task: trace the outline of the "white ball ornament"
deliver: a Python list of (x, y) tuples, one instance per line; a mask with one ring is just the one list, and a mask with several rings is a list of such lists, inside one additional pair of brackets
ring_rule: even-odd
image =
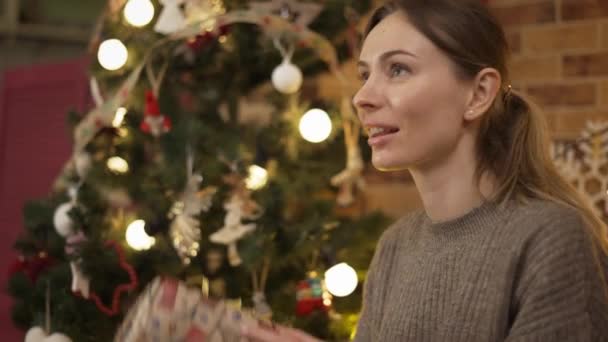
[(58, 333), (54, 333), (48, 337), (44, 330), (40, 327), (34, 327), (29, 329), (25, 337), (25, 342), (72, 342), (71, 338), (63, 334)]
[(285, 59), (280, 65), (276, 67), (272, 73), (272, 82), (275, 88), (280, 92), (286, 94), (292, 94), (298, 91), (302, 85), (303, 77), (301, 70), (289, 60)]
[(63, 237), (67, 237), (73, 233), (73, 228), (74, 224), (68, 213), (75, 205), (71, 202), (67, 202), (60, 205), (56, 210), (54, 214), (53, 220), (55, 228), (58, 234)]

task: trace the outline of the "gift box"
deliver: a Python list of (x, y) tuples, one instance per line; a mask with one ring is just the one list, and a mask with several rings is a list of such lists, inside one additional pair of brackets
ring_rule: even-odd
[(214, 301), (203, 297), (200, 289), (189, 288), (184, 283), (174, 279), (158, 277), (154, 280), (142, 293), (125, 318), (115, 337), (114, 342), (170, 342), (174, 341), (185, 342), (217, 342), (248, 341), (240, 335), (241, 326), (265, 324), (258, 320), (249, 312), (227, 306), (224, 301)]

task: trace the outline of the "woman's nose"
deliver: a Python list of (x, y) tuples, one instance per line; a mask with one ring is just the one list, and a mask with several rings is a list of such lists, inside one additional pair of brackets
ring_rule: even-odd
[(372, 111), (378, 108), (380, 104), (380, 96), (377, 85), (374, 84), (373, 80), (368, 79), (359, 90), (358, 90), (353, 99), (353, 103), (359, 113)]

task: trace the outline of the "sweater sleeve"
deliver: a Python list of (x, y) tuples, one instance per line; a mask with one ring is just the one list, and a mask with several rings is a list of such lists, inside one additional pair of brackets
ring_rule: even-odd
[(594, 248), (580, 215), (571, 210), (562, 210), (562, 212), (549, 219), (530, 237), (521, 254), (514, 286), (513, 300), (511, 304), (511, 323), (506, 342), (558, 341), (563, 342), (591, 342), (608, 341), (608, 302), (605, 291), (605, 267), (601, 272), (594, 256)]
[(374, 332), (378, 330), (378, 325), (382, 309), (381, 308), (387, 284), (386, 281), (388, 275), (386, 271), (389, 267), (395, 248), (396, 244), (398, 224), (394, 224), (384, 232), (379, 240), (366, 277), (363, 292), (363, 297), (362, 310), (359, 319), (354, 342), (365, 342), (377, 340)]

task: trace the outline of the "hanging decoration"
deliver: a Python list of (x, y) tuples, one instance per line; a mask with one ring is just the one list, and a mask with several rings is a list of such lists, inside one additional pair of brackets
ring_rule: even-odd
[(230, 174), (224, 177), (225, 182), (232, 187), (232, 191), (224, 204), (226, 215), (224, 221), (224, 226), (214, 233), (210, 235), (210, 241), (216, 243), (228, 246), (228, 261), (231, 266), (236, 267), (242, 263), (237, 247), (237, 242), (246, 235), (256, 230), (256, 223), (242, 223), (242, 219), (249, 220), (256, 220), (263, 214), (263, 210), (251, 197), (251, 191), (247, 188), (245, 180), (239, 175), (236, 163), (228, 161), (222, 154), (218, 159), (228, 165), (231, 170)]
[(61, 236), (65, 238), (72, 234), (74, 230), (74, 223), (72, 219), (69, 214), (77, 205), (77, 188), (73, 186), (69, 188), (68, 193), (70, 200), (60, 205), (56, 210), (53, 217), (53, 221), (56, 232)]
[(608, 121), (597, 122), (589, 121), (582, 133), (580, 139), (573, 143), (556, 142), (553, 147), (552, 151), (554, 160), (559, 171), (590, 203), (598, 216), (608, 219), (608, 178), (606, 175), (608, 168)]
[(172, 243), (178, 254), (181, 260), (185, 264), (189, 264), (191, 258), (197, 256), (200, 248), (201, 233), (200, 222), (198, 217), (202, 211), (208, 211), (211, 207), (213, 197), (217, 191), (217, 187), (208, 187), (201, 191), (199, 191), (203, 178), (200, 174), (195, 174), (193, 170), (193, 155), (191, 149), (187, 148), (187, 175), (186, 186), (179, 199), (173, 206), (169, 215), (172, 220), (169, 231)]
[(237, 247), (237, 242), (246, 235), (252, 232), (257, 228), (255, 223), (242, 224), (242, 219), (253, 219), (254, 217), (247, 216), (243, 211), (245, 203), (241, 197), (237, 194), (233, 194), (224, 204), (224, 208), (226, 211), (226, 215), (224, 221), (224, 226), (216, 232), (210, 235), (210, 241), (216, 243), (226, 245), (228, 246), (228, 258), (230, 265), (234, 267), (239, 266), (242, 262)]
[(299, 282), (297, 286), (296, 299), (297, 300), (296, 307), (296, 315), (303, 317), (307, 316), (318, 310), (324, 312), (328, 311), (328, 305), (324, 301), (324, 290), (322, 280), (315, 271), (309, 273), (308, 278)]
[(270, 321), (272, 320), (272, 310), (269, 304), (267, 303), (265, 295), (265, 290), (268, 274), (270, 270), (270, 258), (266, 255), (259, 270), (253, 269), (251, 273), (252, 275), (253, 295), (252, 299), (254, 304), (254, 315), (259, 319)]
[(30, 280), (32, 284), (35, 284), (41, 274), (42, 274), (55, 264), (56, 260), (50, 256), (46, 251), (40, 251), (31, 256), (28, 257), (21, 255), (13, 262), (9, 268), (8, 273), (9, 277), (11, 277), (17, 273), (22, 273)]
[(159, 0), (163, 7), (160, 13), (157, 21), (154, 27), (155, 31), (162, 34), (170, 34), (180, 30), (184, 28), (186, 24), (185, 18), (180, 7), (186, 0)]
[(157, 98), (152, 91), (148, 90), (145, 94), (146, 98), (144, 114), (144, 118), (140, 125), (140, 129), (144, 132), (152, 135), (157, 138), (161, 135), (168, 132), (171, 128), (171, 122), (169, 118), (161, 113), (159, 107), (158, 103)]
[(361, 156), (361, 152), (358, 144), (360, 132), (360, 123), (355, 117), (351, 102), (347, 99), (343, 99), (341, 109), (344, 119), (343, 124), (344, 136), (347, 153), (346, 169), (331, 178), (331, 184), (340, 188), (336, 200), (339, 205), (344, 206), (351, 205), (354, 201), (355, 195), (355, 190), (363, 191), (365, 188), (365, 182), (363, 177), (364, 163)]
[(273, 0), (269, 1), (255, 1), (250, 3), (249, 7), (253, 10), (262, 15), (274, 15), (301, 27), (306, 27), (318, 16), (322, 9), (321, 5), (313, 3), (308, 3), (300, 1), (288, 0)]
[(273, 70), (271, 77), (272, 83), (275, 88), (278, 91), (285, 94), (293, 94), (299, 90), (303, 81), (303, 75), (300, 69), (295, 65), (291, 63), (294, 51), (293, 45), (288, 48), (285, 48), (277, 36), (273, 40), (274, 45), (280, 53), (283, 59), (282, 63)]
[(45, 327), (43, 328), (38, 326), (30, 328), (26, 333), (24, 341), (27, 342), (72, 342), (72, 339), (65, 335), (57, 332), (50, 334), (52, 330), (51, 330), (50, 289), (50, 285), (51, 284), (47, 283), (45, 298)]
[(70, 267), (72, 275), (71, 291), (74, 293), (78, 293), (86, 299), (89, 299), (90, 291), (90, 278), (84, 274), (81, 267), (82, 259), (74, 256), (78, 251), (82, 244), (87, 241), (86, 237), (82, 231), (79, 231), (78, 233), (70, 235), (66, 239), (65, 251), (66, 255), (72, 259), (70, 262)]

